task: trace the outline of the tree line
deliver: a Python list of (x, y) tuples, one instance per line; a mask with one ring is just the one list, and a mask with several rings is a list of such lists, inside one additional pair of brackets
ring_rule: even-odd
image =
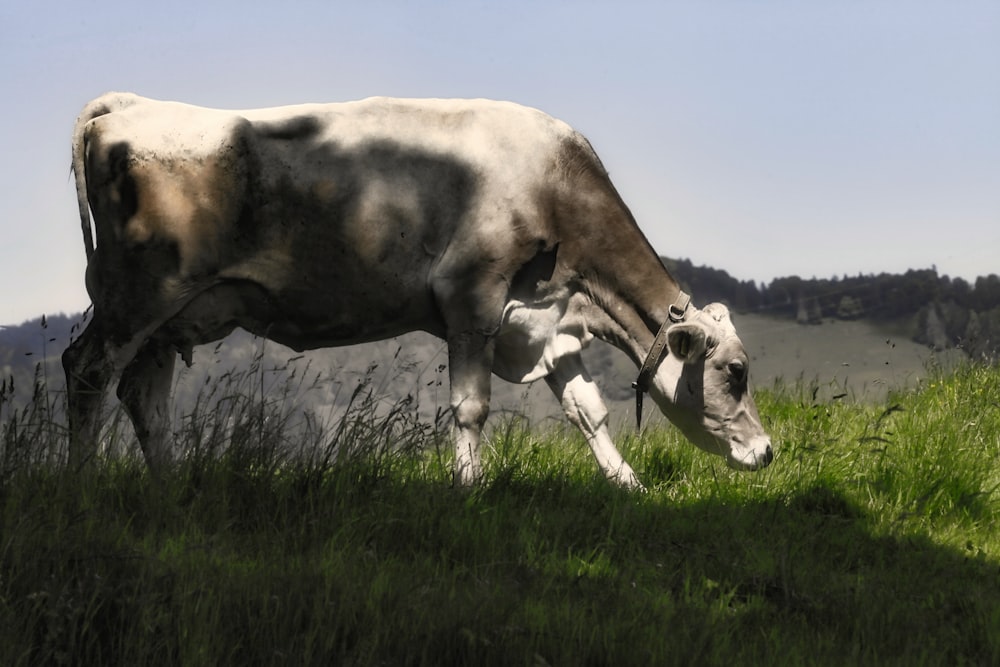
[(978, 278), (973, 282), (938, 274), (936, 268), (909, 270), (901, 275), (884, 273), (825, 279), (805, 279), (795, 276), (777, 278), (766, 284), (738, 280), (722, 270), (696, 266), (688, 259), (661, 258), (668, 271), (702, 304), (714, 301), (726, 302), (733, 311), (761, 313), (795, 320), (801, 324), (819, 324), (825, 319), (865, 319), (887, 322), (906, 322), (915, 341), (940, 349), (955, 347), (963, 349), (973, 358), (996, 359), (1000, 354), (1000, 276), (993, 274)]
[[(766, 284), (738, 280), (723, 270), (695, 265), (688, 259), (661, 258), (665, 266), (700, 305), (721, 300), (737, 313), (758, 313), (796, 321), (803, 325), (818, 324), (830, 319), (864, 319), (904, 325), (914, 340), (938, 349), (960, 348), (975, 359), (1000, 359), (1000, 277), (994, 274), (978, 278), (973, 282), (938, 274), (936, 268), (911, 270), (903, 274), (882, 274), (805, 279), (795, 276), (777, 278)], [(62, 385), (62, 370), (59, 357), (72, 336), (79, 333), (81, 314), (42, 317), (14, 326), (0, 327), (0, 410), (16, 385), (21, 396), (40, 380), (52, 387)]]

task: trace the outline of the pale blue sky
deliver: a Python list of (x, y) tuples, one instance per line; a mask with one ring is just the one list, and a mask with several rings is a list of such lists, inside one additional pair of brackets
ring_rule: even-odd
[(77, 112), (89, 99), (112, 89), (206, 105), (238, 108), (310, 101), (340, 101), (371, 95), (493, 97), (534, 105), (573, 124), (589, 137), (645, 232), (659, 253), (725, 269), (738, 278), (766, 281), (781, 275), (827, 276), (937, 267), (939, 272), (968, 278), (1000, 272), (1000, 1), (888, 1), (884, 0), (641, 2), (252, 2), (154, 2), (12, 0), (0, 6), (0, 223), (4, 232), (0, 252), (0, 325), (47, 313), (80, 311), (89, 303), (83, 287), (84, 254), (69, 172), (70, 131)]

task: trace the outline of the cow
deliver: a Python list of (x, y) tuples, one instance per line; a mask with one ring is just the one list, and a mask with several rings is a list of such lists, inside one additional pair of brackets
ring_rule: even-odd
[(230, 111), (150, 99), (127, 93), (109, 93), (88, 103), (75, 123), (71, 154), (87, 260), (86, 286), (94, 307), (90, 323), (64, 353), (71, 461), (82, 465), (94, 455), (104, 393), (113, 379), (150, 469), (159, 472), (174, 461), (170, 392), (176, 357), (190, 363), (192, 347), (221, 339), (238, 327), (298, 351), (373, 341), (421, 329), (447, 341), (456, 485), (474, 485), (481, 477), (480, 438), (489, 407), (492, 374), (519, 384), (544, 378), (572, 423), (582, 431), (603, 474), (613, 483), (640, 489), (641, 483), (609, 437), (607, 407), (581, 360), (581, 350), (596, 337), (622, 349), (641, 369), (636, 383), (637, 419), (645, 392), (690, 441), (739, 469), (757, 470), (772, 462), (773, 452), (748, 386), (749, 359), (723, 304), (695, 308), (643, 235), (589, 142), (570, 126), (536, 109), (502, 101), (374, 98), (351, 102)]

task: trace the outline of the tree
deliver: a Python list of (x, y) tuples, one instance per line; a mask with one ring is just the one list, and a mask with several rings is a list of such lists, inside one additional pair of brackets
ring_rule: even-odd
[(820, 306), (819, 301), (815, 296), (809, 297), (801, 296), (799, 302), (796, 319), (799, 324), (822, 324), (822, 310)]
[(843, 319), (851, 320), (859, 318), (864, 314), (864, 309), (860, 299), (845, 294), (840, 300), (837, 309), (836, 314), (838, 318)]

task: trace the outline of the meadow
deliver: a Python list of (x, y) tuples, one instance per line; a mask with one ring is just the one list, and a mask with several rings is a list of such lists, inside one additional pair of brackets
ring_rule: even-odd
[(257, 369), (219, 379), (177, 427), (184, 461), (159, 480), (148, 475), (120, 415), (109, 415), (105, 452), (81, 470), (63, 465), (65, 435), (54, 397), (40, 390), (25, 407), (14, 407), (5, 383), (0, 402), (0, 664), (367, 665), (996, 665), (1000, 654), (1000, 366), (962, 364), (867, 402), (815, 381), (776, 382), (755, 397), (777, 449), (773, 466), (756, 473), (733, 472), (664, 425), (622, 430), (619, 445), (646, 485), (646, 493), (625, 493), (606, 484), (576, 431), (507, 415), (490, 422), (484, 484), (473, 490), (452, 488), (445, 413), (428, 420), (406, 399), (386, 401), (372, 381), (359, 384), (335, 420), (303, 414), (286, 387), (267, 387)]

